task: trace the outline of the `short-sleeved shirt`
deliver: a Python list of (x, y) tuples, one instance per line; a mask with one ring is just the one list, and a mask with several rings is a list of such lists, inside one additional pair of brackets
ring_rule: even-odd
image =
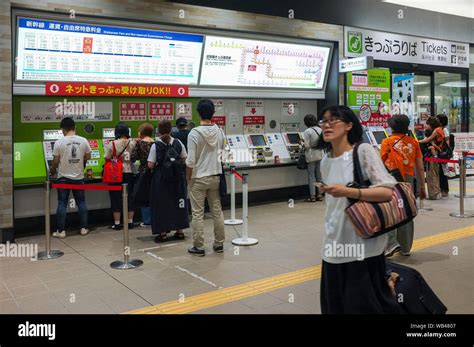
[(53, 151), (53, 156), (59, 156), (58, 178), (65, 177), (74, 180), (84, 179), (84, 155), (91, 152), (91, 148), (88, 141), (84, 138), (76, 135), (71, 136), (66, 136), (56, 141)]
[(394, 155), (399, 157), (403, 167), (398, 167), (403, 175), (414, 176), (415, 170), (416, 158), (422, 158), (421, 150), (418, 141), (407, 135), (395, 133), (383, 141), (381, 147), (381, 157), (383, 161), (389, 169), (395, 169), (389, 166), (390, 156)]
[[(181, 151), (179, 155), (179, 158), (184, 159), (186, 159), (187, 155), (186, 149), (185, 147), (180, 140), (172, 137), (170, 143), (170, 145), (173, 145), (174, 141), (178, 141), (181, 145)], [(151, 148), (149, 153), (148, 160), (149, 162), (156, 163), (157, 154), (156, 153), (156, 143), (154, 143)], [(156, 142), (160, 142), (164, 143), (161, 139)]]
[[(132, 153), (135, 146), (134, 142), (130, 139), (118, 139), (110, 142), (105, 149), (104, 154), (104, 159), (111, 159), (113, 156), (113, 143), (115, 143), (117, 157), (121, 153), (122, 160), (123, 164), (123, 170), (122, 168), (123, 173), (135, 173), (135, 168), (132, 163)], [(127, 144), (128, 142), (131, 142), (127, 145)]]

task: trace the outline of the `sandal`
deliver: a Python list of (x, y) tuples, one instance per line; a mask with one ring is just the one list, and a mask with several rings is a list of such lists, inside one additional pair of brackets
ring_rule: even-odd
[(314, 197), (312, 197), (305, 199), (304, 202), (315, 202), (318, 200)]
[(175, 238), (173, 239), (180, 240), (184, 240), (185, 238), (185, 236), (183, 232), (181, 231), (176, 231), (173, 237)]
[(154, 240), (156, 244), (157, 243), (164, 242), (168, 240), (168, 238), (166, 234), (162, 235), (164, 234), (160, 234), (156, 236)]

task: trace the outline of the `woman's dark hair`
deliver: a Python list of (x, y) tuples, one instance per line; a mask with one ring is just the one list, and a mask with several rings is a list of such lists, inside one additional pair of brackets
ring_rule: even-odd
[(201, 119), (207, 120), (211, 119), (215, 112), (215, 107), (213, 102), (209, 99), (203, 99), (201, 100), (200, 100), (197, 106), (197, 110)]
[(170, 121), (166, 120), (162, 120), (158, 125), (158, 129), (160, 136), (161, 134), (160, 138), (164, 143), (169, 144), (171, 140), (171, 138), (170, 134), (172, 130), (172, 125)]
[(317, 119), (315, 115), (311, 114), (306, 114), (304, 118), (304, 123), (308, 128), (311, 127), (318, 125)]
[(138, 130), (142, 138), (148, 136), (148, 137), (152, 137), (153, 136), (153, 132), (154, 130), (153, 125), (152, 125), (148, 123), (144, 123), (139, 126)]
[(441, 123), (437, 117), (433, 116), (431, 116), (426, 120), (426, 124), (430, 126), (433, 130), (437, 128), (442, 126)]
[(118, 139), (122, 137), (125, 137), (130, 138), (129, 129), (129, 128), (126, 123), (122, 122), (120, 122), (116, 125), (115, 130), (115, 138)]
[(409, 126), (410, 122), (408, 117), (405, 115), (395, 115), (388, 119), (388, 124), (392, 130), (392, 132), (402, 134), (407, 134), (409, 130)]
[(446, 127), (448, 124), (448, 117), (446, 115), (442, 114), (439, 114), (435, 117), (438, 118), (439, 122), (440, 122), (442, 127)]
[[(358, 118), (350, 108), (346, 106), (341, 106), (335, 105), (326, 107), (321, 111), (319, 119), (323, 119), (324, 114), (328, 112), (332, 118), (337, 118), (342, 120), (343, 122), (352, 124), (352, 129), (348, 132), (347, 137), (350, 144), (354, 144), (359, 142), (362, 140), (363, 130), (362, 126)], [(324, 141), (324, 137), (320, 137), (316, 148), (327, 151), (331, 150), (331, 143)]]

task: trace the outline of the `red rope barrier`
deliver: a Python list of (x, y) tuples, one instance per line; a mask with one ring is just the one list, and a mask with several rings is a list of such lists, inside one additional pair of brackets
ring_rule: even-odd
[(97, 185), (75, 184), (56, 184), (52, 183), (52, 188), (63, 189), (87, 190), (106, 191), (120, 191), (122, 190), (122, 186), (112, 185)]
[(233, 175), (241, 181), (243, 181), (243, 176), (234, 169), (230, 171), (232, 172), (230, 173), (235, 174)]
[(474, 156), (474, 152), (463, 152), (464, 156)]
[(425, 161), (431, 162), (446, 163), (458, 163), (458, 160), (438, 159), (440, 158), (425, 158)]

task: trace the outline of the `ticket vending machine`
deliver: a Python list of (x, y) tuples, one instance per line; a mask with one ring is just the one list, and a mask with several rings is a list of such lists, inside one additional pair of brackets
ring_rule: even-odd
[(274, 164), (287, 163), (291, 163), (291, 158), (286, 145), (283, 139), (283, 135), (280, 133), (267, 133), (266, 135), (269, 145), (273, 152)]
[(53, 158), (53, 153), (55, 142), (64, 136), (62, 130), (55, 129), (53, 130), (43, 130), (43, 146), (44, 156), (46, 168), (46, 173), (49, 177), (49, 172), (52, 164)]
[(226, 157), (226, 164), (231, 165), (238, 167), (243, 167), (248, 166), (255, 165), (252, 155), (252, 152), (250, 151), (246, 141), (244, 135), (240, 134), (234, 135), (226, 135), (226, 147), (228, 150)]
[(252, 154), (252, 156), (256, 162), (256, 165), (263, 165), (272, 163), (273, 159), (273, 152), (271, 148), (265, 135), (263, 134), (248, 134), (245, 137), (249, 149)]
[(300, 153), (302, 138), (302, 134), (299, 132), (290, 132), (286, 133), (283, 133), (283, 139), (288, 152), (290, 157), (290, 161), (294, 162), (298, 160)]
[(367, 130), (367, 135), (371, 144), (375, 147), (379, 149), (381, 148), (382, 141), (388, 137), (386, 130), (382, 127), (368, 127)]

